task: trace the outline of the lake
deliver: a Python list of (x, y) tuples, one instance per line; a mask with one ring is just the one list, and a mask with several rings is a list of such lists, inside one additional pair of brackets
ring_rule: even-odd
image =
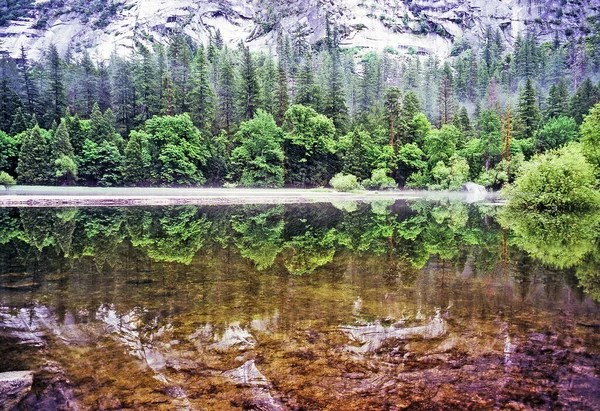
[(310, 204), (91, 208), (0, 208), (0, 372), (33, 370), (33, 383), (20, 394), (17, 409), (292, 410), (505, 409), (600, 409), (600, 253), (597, 215), (544, 216), (508, 213), (494, 204), (418, 200)]

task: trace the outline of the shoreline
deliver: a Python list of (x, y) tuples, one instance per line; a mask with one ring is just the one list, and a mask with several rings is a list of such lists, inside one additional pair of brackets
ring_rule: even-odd
[(131, 188), (124, 187), (114, 188), (23, 186), (22, 186), (14, 186), (6, 190), (0, 190), (0, 207), (60, 207), (115, 206), (153, 206), (255, 204), (282, 204), (360, 201), (386, 201), (425, 199), (437, 200), (446, 199), (453, 199), (468, 202), (478, 202), (482, 201), (495, 202), (499, 200), (496, 192), (479, 193), (455, 192), (408, 191), (399, 190), (379, 191), (339, 192), (330, 189), (311, 189), (285, 188), (271, 189), (237, 188)]

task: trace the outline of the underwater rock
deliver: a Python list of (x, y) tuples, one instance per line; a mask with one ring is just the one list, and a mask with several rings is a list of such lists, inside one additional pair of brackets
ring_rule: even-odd
[(30, 391), (33, 381), (33, 371), (14, 371), (8, 372), (0, 373), (0, 409), (7, 410), (17, 405)]
[(403, 339), (416, 336), (426, 339), (438, 338), (447, 332), (446, 321), (442, 319), (439, 311), (434, 318), (427, 324), (419, 326), (403, 328), (399, 328), (400, 324), (396, 323), (389, 327), (384, 326), (379, 322), (363, 326), (349, 326), (341, 327), (342, 331), (355, 340), (364, 343), (359, 347), (350, 347), (352, 351), (365, 352), (371, 352), (376, 350), (382, 346), (386, 340), (393, 339)]

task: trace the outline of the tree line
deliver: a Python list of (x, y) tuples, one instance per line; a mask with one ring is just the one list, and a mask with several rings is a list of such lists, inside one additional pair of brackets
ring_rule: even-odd
[(0, 181), (26, 184), (67, 185), (235, 185), (277, 187), (284, 185), (315, 186), (326, 185), (336, 173), (355, 176), (364, 186), (380, 188), (398, 186), (416, 188), (455, 189), (470, 179), (493, 189), (513, 179), (521, 164), (533, 156), (581, 139), (580, 126), (600, 95), (599, 88), (592, 80), (600, 71), (599, 31), (593, 24), (589, 38), (539, 44), (532, 33), (517, 37), (513, 51), (508, 51), (501, 32), (488, 29), (479, 45), (457, 39), (450, 60), (442, 64), (432, 56), (400, 55), (390, 46), (380, 53), (340, 48), (340, 28), (328, 24), (326, 37), (312, 46), (301, 31), (279, 37), (275, 53), (252, 52), (243, 44), (229, 49), (217, 30), (207, 45), (195, 46), (185, 35), (174, 33), (168, 46), (156, 44), (151, 50), (140, 43), (130, 56), (113, 55), (110, 61), (95, 63), (87, 53), (76, 59), (70, 51), (63, 57), (51, 44), (41, 62), (30, 62), (24, 49), (18, 59), (5, 56), (0, 60), (0, 173)]

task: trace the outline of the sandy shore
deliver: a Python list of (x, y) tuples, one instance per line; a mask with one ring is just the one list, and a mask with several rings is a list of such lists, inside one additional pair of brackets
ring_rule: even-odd
[(362, 201), (394, 200), (424, 198), (452, 198), (465, 201), (493, 201), (496, 197), (495, 193), (473, 193), (410, 191), (366, 191), (343, 193), (328, 189), (256, 189), (234, 188), (112, 188), (16, 186), (0, 191), (0, 207), (50, 207), (73, 206), (131, 206), (154, 205), (174, 205), (195, 204), (199, 205), (220, 204), (275, 204)]

